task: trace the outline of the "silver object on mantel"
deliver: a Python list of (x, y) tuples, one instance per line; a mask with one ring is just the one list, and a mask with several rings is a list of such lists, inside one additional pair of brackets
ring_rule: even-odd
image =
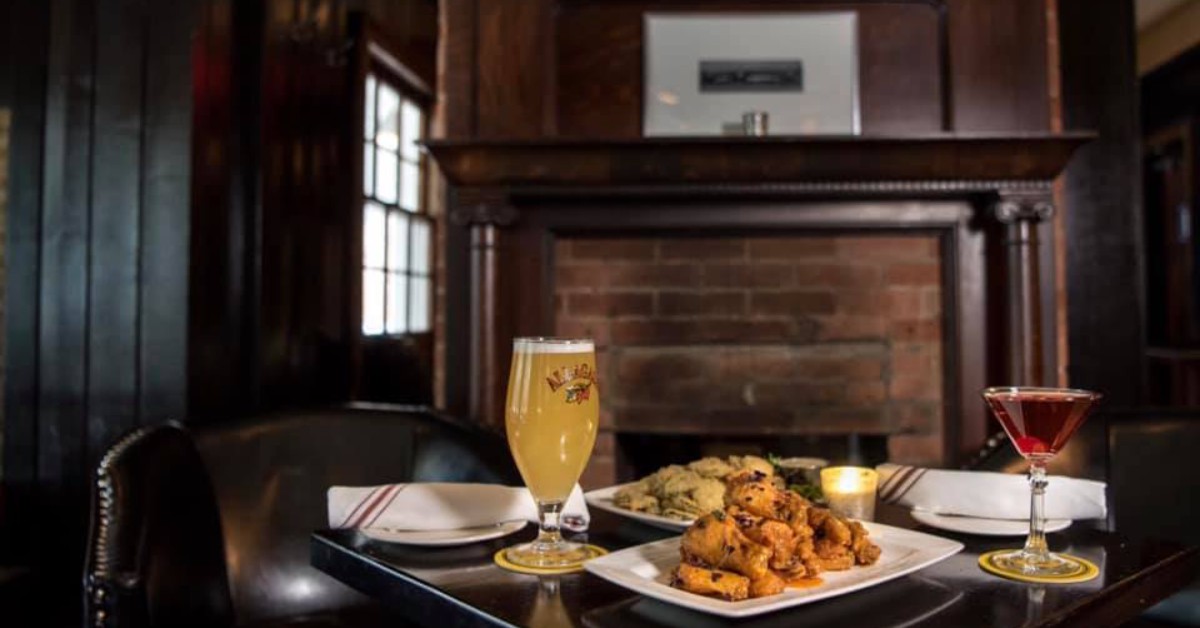
[(768, 126), (769, 114), (765, 111), (746, 111), (742, 117), (744, 134), (748, 136), (766, 136), (768, 133)]

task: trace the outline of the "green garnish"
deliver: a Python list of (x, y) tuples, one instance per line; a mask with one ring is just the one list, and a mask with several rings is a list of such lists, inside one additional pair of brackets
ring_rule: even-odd
[(812, 484), (793, 484), (788, 486), (788, 489), (799, 494), (810, 501), (823, 501), (824, 497), (823, 493), (820, 487)]

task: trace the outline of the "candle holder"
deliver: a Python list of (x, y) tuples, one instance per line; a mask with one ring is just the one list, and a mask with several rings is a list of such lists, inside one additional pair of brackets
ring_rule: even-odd
[(810, 457), (790, 457), (777, 460), (775, 464), (787, 484), (810, 484), (814, 486), (821, 486), (820, 471), (828, 466), (828, 461), (822, 458)]
[(841, 466), (822, 469), (820, 474), (822, 490), (830, 509), (836, 514), (843, 517), (869, 521), (873, 520), (878, 480), (878, 473), (872, 469), (859, 467)]

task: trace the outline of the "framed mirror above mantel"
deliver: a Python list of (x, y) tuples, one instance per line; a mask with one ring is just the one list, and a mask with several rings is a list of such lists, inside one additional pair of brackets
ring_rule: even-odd
[[(500, 427), (512, 336), (582, 333), (599, 336), (614, 389), (604, 428), (616, 433), (814, 434), (844, 431), (889, 437), (891, 457), (951, 465), (986, 440), (988, 419), (976, 392), (986, 384), (1052, 384), (1054, 304), (1052, 237), (1039, 235), (1053, 212), (1053, 181), (1089, 133), (974, 135), (938, 134), (915, 136), (688, 138), (616, 140), (440, 140), (426, 145), (451, 187), (446, 283), (448, 311), (470, 312), (448, 326), (447, 364), (464, 365), (446, 401), (485, 425)], [(693, 385), (654, 382), (652, 394), (637, 393), (646, 376), (637, 363), (678, 364), (682, 358)], [(759, 368), (769, 354), (784, 360), (785, 379), (748, 377), (737, 370)], [(662, 405), (675, 387), (694, 397), (693, 409), (709, 403), (714, 410), (678, 411)], [(925, 381), (912, 379), (913, 363), (934, 365)], [(852, 372), (883, 382), (854, 381)], [(904, 302), (924, 304), (906, 314)]]

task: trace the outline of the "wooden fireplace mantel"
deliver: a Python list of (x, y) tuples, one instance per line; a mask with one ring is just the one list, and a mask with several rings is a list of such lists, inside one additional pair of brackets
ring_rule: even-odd
[[(909, 136), (653, 138), (630, 140), (436, 140), (425, 144), (452, 188), (447, 240), (447, 328), (447, 363), (465, 365), (467, 374), (446, 391), (448, 404), (486, 425), (502, 426), (505, 381), (511, 336), (552, 333), (553, 291), (548, 243), (559, 233), (645, 233), (793, 229), (934, 230), (944, 238), (945, 286), (959, 305), (942, 323), (949, 347), (945, 360), (947, 416), (958, 416), (963, 424), (947, 435), (945, 462), (951, 462), (985, 439), (986, 416), (975, 391), (986, 383), (1047, 384), (1053, 379), (1044, 367), (1055, 346), (1041, 334), (1052, 322), (1053, 272), (1041, 272), (1053, 262), (1052, 237), (1039, 247), (1038, 234), (1054, 211), (1053, 182), (1077, 148), (1095, 137), (1090, 133), (983, 135), (937, 134)], [(997, 336), (1003, 367), (989, 368), (988, 345)], [(987, 332), (979, 329), (990, 311), (1003, 323)], [(945, 199), (971, 210), (965, 215), (946, 210)], [(880, 198), (904, 201), (890, 205), (874, 202)]]
[(448, 181), (455, 186), (585, 186), (801, 183), (897, 183), (906, 182), (977, 183), (1011, 181), (1051, 181), (1060, 173), (1075, 150), (1095, 136), (1086, 132), (1053, 134), (989, 135), (934, 134), (914, 136), (795, 136), (687, 138), (650, 138), (635, 140), (436, 140), (426, 144)]

